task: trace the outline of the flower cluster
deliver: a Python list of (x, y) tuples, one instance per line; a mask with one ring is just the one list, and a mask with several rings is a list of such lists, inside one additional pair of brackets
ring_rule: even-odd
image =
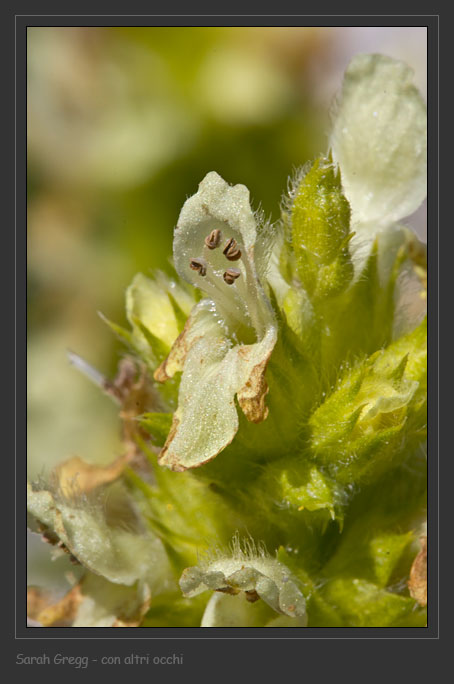
[[(425, 516), (426, 342), (424, 309), (425, 248), (401, 221), (417, 209), (426, 194), (426, 110), (406, 65), (381, 55), (358, 55), (347, 68), (327, 151), (297, 174), (283, 203), (281, 220), (272, 226), (251, 208), (249, 192), (244, 185), (230, 185), (215, 172), (208, 173), (181, 210), (174, 236), (175, 279), (158, 272), (153, 279), (138, 274), (126, 294), (130, 330), (108, 323), (130, 350), (115, 381), (108, 381), (76, 357), (72, 360), (121, 405), (126, 453), (109, 467), (90, 467), (77, 457), (59, 467), (47, 485), (39, 482), (29, 487), (29, 510), (32, 528), (86, 569), (66, 597), (57, 602), (35, 588), (29, 589), (30, 615), (41, 624), (135, 626), (423, 626), (426, 620), (420, 535)], [(409, 315), (403, 310), (409, 291), (418, 303)]]

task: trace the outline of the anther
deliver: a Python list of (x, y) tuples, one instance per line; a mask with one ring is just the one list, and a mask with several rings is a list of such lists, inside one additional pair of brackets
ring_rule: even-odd
[(234, 269), (228, 269), (224, 272), (223, 277), (225, 282), (230, 285), (234, 283), (234, 282), (241, 274), (240, 270)]
[(205, 276), (206, 274), (206, 262), (201, 259), (191, 259), (189, 265), (192, 270), (198, 271), (198, 272), (201, 276)]
[(241, 258), (241, 251), (238, 247), (236, 240), (234, 238), (230, 238), (224, 246), (223, 253), (229, 261), (235, 261)]
[(211, 250), (212, 250), (218, 247), (220, 243), (222, 236), (221, 231), (218, 229), (214, 229), (205, 239), (205, 245)]

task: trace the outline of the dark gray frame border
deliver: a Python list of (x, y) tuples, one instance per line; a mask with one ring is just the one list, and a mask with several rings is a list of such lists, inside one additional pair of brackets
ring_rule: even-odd
[[(438, 272), (438, 49), (439, 15), (318, 16), (310, 15), (231, 15), (224, 16), (184, 15), (165, 16), (161, 15), (96, 15), (43, 15), (15, 15), (16, 87), (16, 218), (16, 301), (17, 305), (16, 370), (17, 375), (16, 436), (16, 521), (17, 529), (16, 566), (13, 581), (17, 594), (17, 616), (25, 614), (25, 572), (23, 536), (25, 521), (25, 497), (24, 492), (26, 435), (22, 425), (26, 405), (25, 318), (26, 191), (25, 170), (26, 161), (25, 68), (25, 46), (24, 35), (26, 26), (73, 25), (162, 25), (188, 26), (245, 25), (282, 26), (286, 25), (353, 26), (428, 26), (428, 65), (429, 145), (429, 191), (428, 214), (431, 226), (429, 241), (429, 273), (432, 286), (429, 290), (429, 330), (430, 362), (429, 384), (431, 395), (429, 406), (429, 483), (429, 525), (431, 541), (429, 545), (429, 595), (432, 599), (429, 604), (429, 628), (323, 628), (298, 630), (302, 634), (295, 637), (295, 630), (226, 629), (202, 630), (198, 628), (146, 628), (147, 636), (138, 636), (137, 631), (124, 629), (82, 628), (68, 630), (56, 628), (39, 629), (27, 628), (20, 624), (21, 618), (17, 618), (15, 640), (27, 639), (27, 653), (62, 649), (62, 644), (34, 644), (35, 640), (92, 640), (135, 639), (135, 651), (139, 651), (138, 642), (161, 639), (178, 645), (170, 648), (176, 652), (183, 649), (180, 639), (191, 640), (191, 653), (199, 640), (202, 650), (207, 639), (246, 641), (248, 650), (257, 651), (250, 640), (276, 639), (289, 641), (305, 639), (439, 639), (437, 567), (438, 563), (438, 302), (436, 281)], [(65, 652), (81, 652), (77, 643), (65, 644)], [(170, 647), (161, 641), (163, 655)], [(15, 650), (26, 650), (24, 644)], [(150, 646), (145, 643), (145, 650), (150, 651)], [(116, 643), (115, 650), (122, 648)]]

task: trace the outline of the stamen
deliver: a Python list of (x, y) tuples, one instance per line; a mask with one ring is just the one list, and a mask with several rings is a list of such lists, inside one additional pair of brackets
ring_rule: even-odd
[(223, 277), (225, 282), (230, 285), (234, 283), (234, 282), (241, 274), (240, 270), (234, 269), (226, 269), (228, 270), (224, 272)]
[(205, 239), (205, 244), (208, 248), (212, 250), (218, 247), (220, 243), (222, 236), (221, 231), (218, 229), (214, 229)]
[(200, 259), (191, 259), (189, 265), (192, 270), (198, 271), (198, 272), (201, 276), (205, 276), (206, 274), (206, 263), (204, 260)]
[(229, 261), (235, 261), (241, 258), (241, 251), (238, 247), (236, 240), (234, 238), (230, 238), (224, 246), (223, 253)]

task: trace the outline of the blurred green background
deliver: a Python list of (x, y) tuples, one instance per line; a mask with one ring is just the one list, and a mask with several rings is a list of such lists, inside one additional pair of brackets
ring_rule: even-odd
[[(66, 350), (70, 347), (107, 375), (113, 375), (122, 348), (96, 313), (100, 310), (111, 320), (124, 324), (124, 290), (136, 273), (169, 268), (173, 230), (184, 202), (208, 171), (214, 170), (231, 183), (243, 183), (250, 189), (253, 205), (277, 220), (280, 200), (291, 171), (326, 149), (329, 111), (350, 57), (359, 52), (381, 52), (407, 61), (415, 70), (417, 86), (426, 93), (426, 28), (333, 27), (251, 28), (32, 27), (28, 29), (28, 468), (31, 479), (48, 472), (59, 461), (77, 455), (91, 462), (107, 463), (121, 452), (116, 407), (67, 363)], [(30, 556), (30, 583), (41, 584), (52, 582), (47, 550), (33, 535)], [(424, 208), (414, 216), (413, 224), (424, 237)]]

